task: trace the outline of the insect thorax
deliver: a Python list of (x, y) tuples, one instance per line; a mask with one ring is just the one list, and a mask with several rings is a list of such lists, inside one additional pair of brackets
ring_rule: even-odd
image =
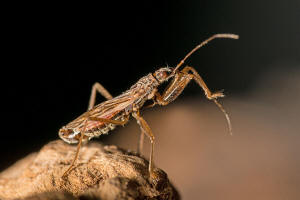
[(132, 93), (136, 98), (135, 102), (133, 103), (139, 108), (141, 108), (145, 102), (147, 100), (152, 98), (156, 89), (159, 84), (159, 82), (154, 78), (152, 74), (148, 74), (140, 79), (139, 80), (137, 83), (133, 85), (130, 89), (132, 92)]

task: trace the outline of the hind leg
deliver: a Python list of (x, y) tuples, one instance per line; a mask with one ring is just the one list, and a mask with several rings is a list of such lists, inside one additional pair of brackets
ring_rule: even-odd
[(89, 110), (94, 107), (96, 98), (96, 92), (98, 92), (104, 97), (108, 100), (113, 98), (112, 95), (99, 83), (97, 82), (93, 85), (90, 98), (89, 103), (88, 110)]

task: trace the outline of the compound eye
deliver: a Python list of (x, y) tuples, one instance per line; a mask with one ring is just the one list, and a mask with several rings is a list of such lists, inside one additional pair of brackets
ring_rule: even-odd
[(167, 72), (163, 71), (158, 74), (158, 75), (160, 79), (165, 79), (167, 76)]
[(154, 73), (155, 78), (160, 82), (164, 82), (164, 81), (168, 80), (168, 79), (170, 76), (172, 72), (172, 69), (170, 68), (162, 68), (158, 70)]
[(168, 74), (164, 71), (159, 71), (155, 73), (154, 74), (154, 75), (158, 81), (162, 82), (166, 79), (167, 75)]
[(172, 74), (172, 70), (167, 70), (169, 71), (165, 71), (165, 76), (168, 77)]

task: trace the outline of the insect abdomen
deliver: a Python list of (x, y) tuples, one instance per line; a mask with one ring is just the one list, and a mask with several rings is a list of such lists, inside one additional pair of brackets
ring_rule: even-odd
[[(91, 121), (93, 122), (90, 122), (90, 128), (85, 132), (85, 136), (86, 135), (90, 137), (97, 137), (103, 134), (108, 134), (111, 130), (115, 129), (116, 125), (111, 123), (106, 123), (100, 122), (94, 121), (96, 122)], [(117, 116), (112, 119), (114, 120), (118, 120), (123, 121), (124, 119), (124, 117), (122, 116)]]

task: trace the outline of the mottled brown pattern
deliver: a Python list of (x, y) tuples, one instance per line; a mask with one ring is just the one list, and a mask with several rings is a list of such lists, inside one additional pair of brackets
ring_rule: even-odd
[(69, 176), (64, 179), (62, 177), (63, 172), (68, 166), (71, 160), (68, 152), (74, 152), (75, 147), (67, 144), (60, 140), (56, 140), (46, 145), (37, 153), (33, 153), (0, 174), (0, 200), (27, 199), (40, 199), (47, 200), (60, 199), (65, 200), (74, 199), (87, 199), (100, 200), (117, 199), (121, 200), (146, 199), (174, 200), (179, 199), (177, 193), (170, 183), (167, 176), (162, 170), (155, 168), (158, 180), (155, 184), (148, 181), (148, 162), (143, 158), (137, 156), (133, 153), (120, 149), (115, 146), (102, 146), (101, 144), (92, 142), (82, 148), (82, 153), (78, 160), (79, 166), (70, 171)]

